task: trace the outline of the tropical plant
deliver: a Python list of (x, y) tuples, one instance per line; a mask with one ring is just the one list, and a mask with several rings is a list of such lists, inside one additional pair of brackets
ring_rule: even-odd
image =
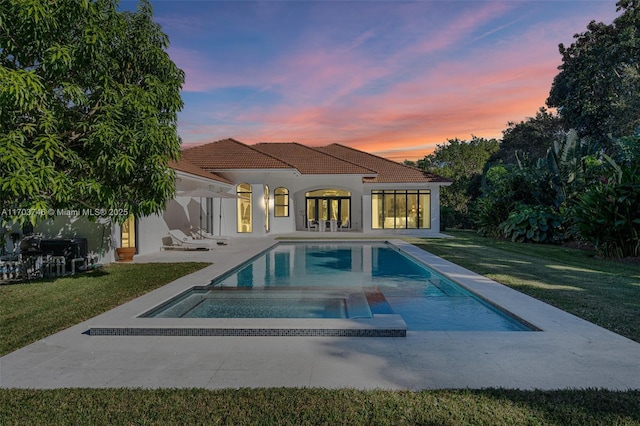
[(495, 165), (488, 168), (483, 177), (482, 196), (475, 201), (471, 216), (480, 234), (487, 236), (498, 236), (501, 232), (499, 228), (500, 224), (506, 221), (510, 213), (515, 210), (517, 205), (538, 205), (549, 206), (553, 205), (554, 196), (553, 191), (550, 191), (548, 183), (549, 178), (546, 168), (517, 166), (512, 164), (505, 165)]
[[(149, 1), (141, 0), (137, 12), (119, 11), (117, 0), (76, 1), (72, 0), (13, 0), (0, 2), (0, 165), (0, 207), (18, 220), (35, 222), (56, 208), (89, 209), (108, 216), (111, 212), (123, 221), (128, 217), (123, 212), (140, 216), (161, 211), (165, 206), (165, 200), (175, 192), (175, 178), (167, 163), (180, 157), (180, 142), (177, 132), (177, 113), (183, 106), (180, 94), (185, 75), (170, 59), (166, 50), (169, 42), (159, 25), (152, 21), (152, 9)], [(36, 213), (28, 216), (10, 214), (15, 211)]]
[(636, 257), (640, 256), (640, 184), (622, 184), (614, 182), (601, 182), (588, 188), (580, 198), (574, 210), (574, 220), (582, 237), (592, 242), (594, 246), (601, 256), (606, 257), (621, 258), (631, 256)]
[(563, 218), (550, 207), (546, 206), (532, 206), (520, 204), (509, 215), (506, 221), (502, 222), (498, 227), (504, 237), (509, 238), (514, 242), (555, 243), (559, 242), (564, 238), (560, 229), (562, 224)]
[(604, 153), (600, 168), (602, 173), (599, 180), (585, 188), (573, 210), (573, 219), (580, 234), (583, 238), (593, 243), (599, 254), (605, 257), (614, 257), (619, 258), (631, 256), (635, 257), (640, 256), (640, 164), (638, 160), (640, 156), (640, 135), (613, 140), (616, 148), (615, 159)]
[(546, 164), (548, 168), (550, 176), (550, 187), (554, 190), (555, 194), (554, 207), (559, 208), (565, 201), (575, 199), (576, 195), (585, 187), (585, 164), (584, 159), (589, 150), (585, 141), (581, 140), (575, 130), (571, 130), (567, 134), (560, 138), (554, 139), (553, 145), (548, 151), (546, 157)]

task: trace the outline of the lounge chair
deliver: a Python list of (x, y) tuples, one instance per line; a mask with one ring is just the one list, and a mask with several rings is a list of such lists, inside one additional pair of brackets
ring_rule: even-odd
[(163, 246), (163, 248), (170, 248), (188, 250), (210, 250), (215, 248), (216, 244), (211, 241), (201, 240), (197, 240), (192, 237), (188, 236), (180, 230), (175, 229), (168, 231), (172, 241), (172, 246)]
[(204, 231), (192, 231), (193, 238), (197, 241), (215, 241), (217, 245), (229, 245), (229, 236), (214, 235)]

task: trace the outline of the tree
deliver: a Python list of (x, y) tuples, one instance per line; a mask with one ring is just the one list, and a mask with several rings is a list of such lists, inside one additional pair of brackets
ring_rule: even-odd
[(556, 107), (568, 126), (577, 130), (580, 137), (587, 137), (607, 150), (611, 144), (610, 134), (616, 137), (632, 135), (640, 125), (640, 24), (640, 0), (622, 0), (617, 3), (617, 10), (625, 11), (609, 25), (592, 21), (587, 27), (587, 31), (574, 36), (575, 41), (568, 47), (560, 43), (559, 48), (563, 64), (559, 66), (560, 72), (554, 79), (547, 102), (549, 107)]
[(0, 188), (2, 192), (0, 209), (24, 221), (24, 209), (36, 209), (36, 214), (29, 217), (32, 222), (47, 216), (50, 209), (63, 208), (75, 209), (92, 208), (102, 216), (117, 215), (124, 221), (123, 211), (139, 216), (160, 212), (175, 191), (175, 178), (167, 163), (180, 157), (180, 142), (177, 132), (177, 113), (183, 106), (180, 94), (185, 75), (170, 59), (165, 50), (168, 46), (168, 38), (152, 20), (152, 9), (148, 1), (141, 1), (136, 12), (119, 12), (116, 0), (61, 0), (54, 2), (43, 0), (14, 0), (0, 3)]
[(529, 118), (525, 121), (508, 123), (508, 128), (503, 131), (503, 135), (498, 152), (491, 157), (490, 161), (494, 162), (498, 160), (506, 164), (515, 164), (519, 162), (533, 163), (539, 158), (545, 157), (547, 151), (558, 137), (564, 133), (564, 128), (562, 120), (558, 115), (555, 115), (543, 107), (537, 113), (535, 117)]
[(442, 189), (441, 194), (441, 204), (443, 208), (443, 214), (449, 211), (451, 217), (447, 218), (447, 226), (466, 227), (471, 226), (468, 213), (469, 203), (480, 195), (480, 181), (485, 164), (491, 155), (498, 151), (498, 141), (494, 139), (488, 139), (472, 136), (471, 141), (456, 139), (449, 139), (444, 145), (438, 145), (434, 152), (418, 162), (426, 170), (454, 180), (451, 185)]

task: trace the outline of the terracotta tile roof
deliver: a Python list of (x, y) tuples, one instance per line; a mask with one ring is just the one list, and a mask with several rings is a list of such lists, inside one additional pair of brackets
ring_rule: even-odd
[[(363, 183), (452, 183), (449, 179), (409, 166), (338, 144), (333, 144), (323, 147), (309, 147), (295, 142), (283, 143), (261, 143), (249, 146), (233, 139), (225, 139), (194, 147), (182, 150), (182, 159), (210, 175), (216, 176), (211, 172), (236, 169), (296, 169), (302, 174), (350, 174), (363, 175)], [(220, 181), (229, 182), (224, 178), (217, 176)]]
[(355, 164), (359, 164), (379, 172), (376, 178), (363, 178), (363, 183), (417, 183), (426, 182), (451, 183), (452, 181), (446, 178), (409, 166), (345, 146), (338, 144), (333, 144), (323, 147), (317, 147), (315, 149)]
[(214, 173), (204, 170), (183, 158), (177, 162), (173, 161), (169, 162), (169, 167), (175, 170), (180, 171), (209, 179), (215, 180), (221, 182), (232, 184), (230, 181)]
[(376, 171), (323, 152), (319, 150), (297, 143), (294, 142), (290, 143), (260, 143), (251, 146), (264, 153), (280, 159), (295, 167), (302, 174), (345, 174), (368, 175), (376, 175)]
[(182, 157), (199, 167), (206, 170), (249, 169), (292, 169), (292, 166), (281, 160), (265, 153), (259, 151), (247, 145), (233, 139), (226, 139), (182, 150)]

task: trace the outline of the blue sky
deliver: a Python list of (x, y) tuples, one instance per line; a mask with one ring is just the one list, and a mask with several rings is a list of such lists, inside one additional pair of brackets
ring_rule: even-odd
[[(561, 60), (557, 47), (559, 43), (571, 44), (574, 33), (583, 32), (591, 20), (609, 23), (617, 16), (615, 1), (319, 1), (173, 1), (152, 1), (154, 17), (171, 39), (170, 56), (187, 75), (182, 95), (185, 105), (179, 116), (179, 132), (185, 144), (203, 143), (229, 137), (248, 143), (293, 140), (313, 147), (336, 142), (399, 161), (420, 159), (449, 138), (499, 137), (509, 121), (519, 121), (533, 116), (544, 103)], [(122, 1), (122, 8), (135, 8), (135, 1)]]

